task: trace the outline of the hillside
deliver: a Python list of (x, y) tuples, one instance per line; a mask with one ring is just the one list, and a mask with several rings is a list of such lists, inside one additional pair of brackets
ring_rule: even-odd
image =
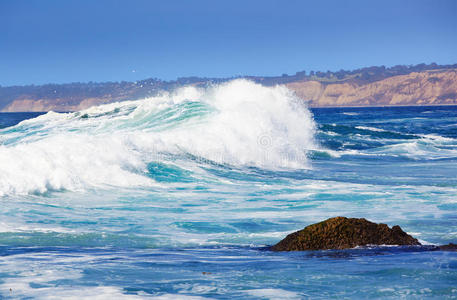
[[(267, 86), (283, 84), (292, 90), (312, 107), (355, 106), (426, 105), (448, 105), (457, 104), (457, 64), (451, 65), (438, 65), (433, 63), (429, 65), (421, 64), (413, 66), (377, 67), (369, 67), (351, 71), (325, 72), (298, 72), (293, 75), (284, 74), (277, 77), (249, 76), (243, 77)], [(185, 85), (205, 86), (212, 83), (224, 82), (234, 78), (210, 78), (188, 77), (178, 79), (174, 81), (164, 81), (157, 79), (150, 79), (134, 82), (79, 83), (0, 87), (0, 111), (8, 112), (21, 111), (71, 111), (80, 110), (95, 105), (112, 102), (150, 97), (164, 90), (172, 90), (177, 87)]]
[(309, 105), (313, 107), (352, 106), (386, 106), (421, 105), (457, 105), (457, 69), (439, 70), (416, 72), (405, 75), (395, 76), (369, 83), (353, 83), (349, 82), (337, 83), (325, 83), (313, 80), (307, 81), (299, 81), (286, 84), (290, 89), (295, 91), (298, 96), (305, 100), (309, 100)]

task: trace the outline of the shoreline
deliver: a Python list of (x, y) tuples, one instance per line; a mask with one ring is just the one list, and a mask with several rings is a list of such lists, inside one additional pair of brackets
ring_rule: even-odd
[[(342, 108), (340, 109), (349, 108), (396, 108), (419, 107), (424, 107), (422, 108), (431, 107), (457, 107), (457, 104), (435, 104), (431, 105), (393, 105), (371, 106), (308, 106), (309, 109), (329, 109)], [(38, 113), (43, 114), (53, 111), (51, 112), (62, 113), (70, 113), (79, 112), (77, 111), (56, 111), (52, 110), (44, 111), (4, 111), (0, 110), (0, 113), (10, 114), (19, 113)], [(120, 103), (124, 101), (119, 101)], [(140, 100), (142, 99), (137, 99)], [(137, 100), (132, 100), (135, 101)]]

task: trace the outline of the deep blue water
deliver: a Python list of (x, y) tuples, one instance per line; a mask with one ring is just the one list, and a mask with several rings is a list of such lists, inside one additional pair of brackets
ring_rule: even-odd
[(416, 247), (389, 247), (285, 253), (270, 252), (266, 246), (274, 244), (289, 233), (312, 223), (334, 216), (362, 217), (392, 226), (397, 224), (427, 245), (457, 242), (457, 107), (326, 108), (309, 110), (297, 104), (288, 92), (279, 88), (265, 88), (245, 82), (236, 82), (210, 90), (186, 90), (158, 98), (109, 105), (69, 114), (0, 113), (0, 292), (3, 298), (107, 298), (218, 299), (383, 298), (457, 298), (457, 252), (425, 251)]

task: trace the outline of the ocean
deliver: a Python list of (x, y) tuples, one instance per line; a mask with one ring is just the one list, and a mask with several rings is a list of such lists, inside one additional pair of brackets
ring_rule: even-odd
[(335, 216), (362, 217), (375, 222), (398, 225), (425, 244), (457, 243), (457, 107), (308, 108), (285, 87), (264, 87), (243, 79), (204, 88), (186, 87), (147, 99), (108, 104), (73, 113), (0, 113), (0, 299), (234, 299), (326, 299), (330, 298), (433, 299), (457, 298), (457, 252), (426, 251), (417, 247), (379, 247), (303, 252), (272, 252), (267, 249), (289, 234), (310, 224)]

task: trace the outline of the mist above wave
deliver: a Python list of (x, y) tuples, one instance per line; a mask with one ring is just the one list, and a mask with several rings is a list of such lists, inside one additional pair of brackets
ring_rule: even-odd
[(108, 104), (73, 113), (50, 113), (20, 123), (16, 126), (0, 130), (0, 194), (43, 193), (52, 190), (78, 190), (90, 186), (110, 185), (121, 186), (154, 185), (154, 181), (146, 174), (152, 170), (147, 167), (149, 162), (164, 162), (186, 167), (190, 156), (194, 164), (200, 160), (236, 166), (253, 166), (263, 168), (307, 168), (306, 150), (315, 148), (314, 136), (315, 124), (309, 110), (285, 87), (265, 87), (246, 80), (235, 80), (227, 83), (206, 88), (186, 87), (148, 99)]

